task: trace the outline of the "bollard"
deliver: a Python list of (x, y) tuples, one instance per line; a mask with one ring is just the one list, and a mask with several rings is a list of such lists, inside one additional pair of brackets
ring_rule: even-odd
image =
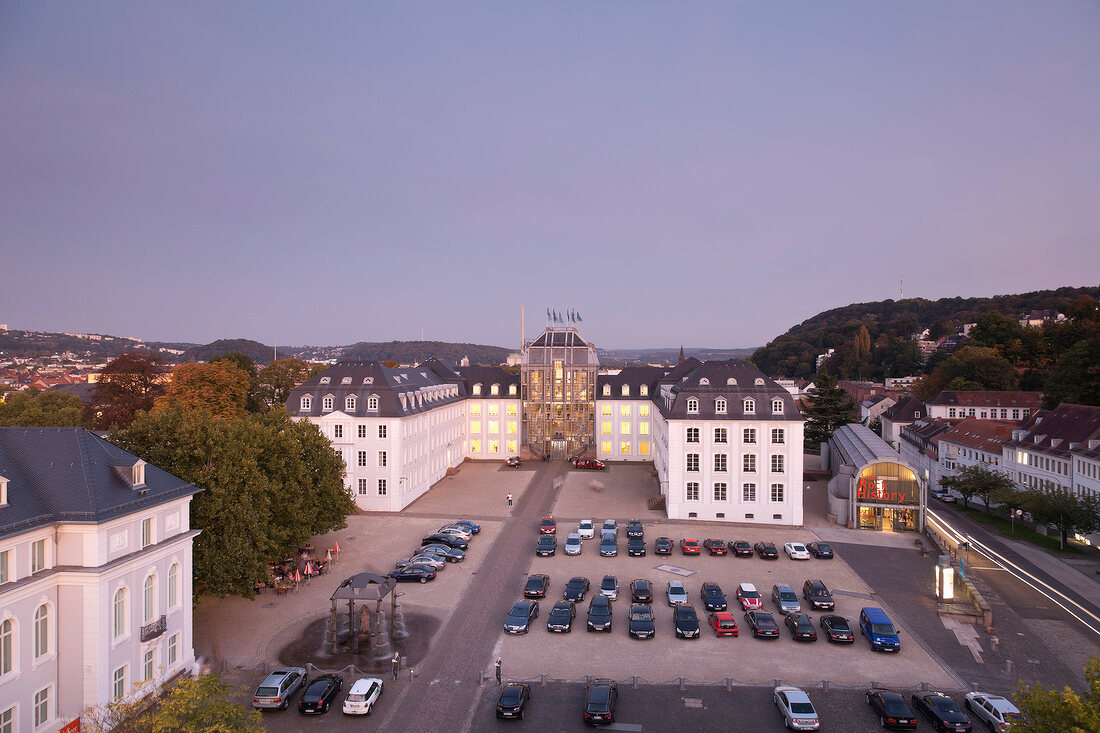
[(822, 680), (822, 686), (823, 692), (828, 692), (829, 690), (829, 680), (825, 679), (827, 680)]
[(999, 647), (1000, 641), (999, 637), (995, 636), (990, 636), (991, 651), (997, 651)]
[(727, 692), (732, 692), (733, 686), (733, 681), (731, 677), (727, 677), (726, 680), (726, 688)]
[(870, 685), (871, 689), (879, 689), (880, 686), (878, 681), (876, 680), (872, 680)]
[(637, 690), (638, 688), (638, 684), (639, 678), (637, 675), (633, 675), (632, 678), (632, 689)]
[(922, 681), (921, 684), (921, 688), (919, 688), (923, 691), (926, 691), (930, 689), (930, 686), (928, 682)]
[(593, 679), (592, 675), (586, 675), (585, 678), (586, 684), (591, 684)]
[(540, 686), (546, 686), (547, 682), (547, 677), (549, 676), (545, 673), (541, 673), (543, 674), (540, 674)]
[(781, 685), (781, 681), (782, 682), (780, 678), (773, 678), (773, 687), (777, 687)]
[(679, 690), (683, 691), (684, 690), (686, 689), (686, 679), (684, 676), (680, 676), (679, 679)]
[(481, 686), (485, 683), (485, 670), (479, 670), (478, 679), (478, 685)]
[(1005, 674), (1010, 677), (1014, 676), (1013, 675), (1014, 669), (1014, 662), (1010, 659), (1005, 659)]

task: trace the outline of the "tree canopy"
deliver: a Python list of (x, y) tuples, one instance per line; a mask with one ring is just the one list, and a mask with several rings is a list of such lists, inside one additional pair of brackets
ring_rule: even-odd
[(221, 360), (208, 363), (190, 363), (179, 366), (173, 371), (171, 382), (167, 385), (165, 394), (157, 400), (156, 407), (177, 407), (189, 410), (203, 410), (218, 418), (239, 417), (245, 415), (250, 385), (249, 374), (231, 360)]
[(134, 695), (85, 711), (81, 718), (81, 729), (98, 733), (167, 733), (177, 731), (186, 731), (196, 733), (262, 733), (264, 729), (260, 710), (249, 710), (231, 700), (230, 696), (234, 691), (215, 675), (207, 674), (198, 677), (182, 676), (163, 688), (155, 699)]
[(127, 352), (109, 362), (104, 368), (94, 391), (94, 398), (98, 411), (94, 427), (98, 429), (124, 428), (130, 425), (138, 411), (150, 411), (157, 398), (164, 394), (167, 369), (163, 358), (156, 354), (140, 352)]
[(85, 407), (81, 400), (74, 395), (58, 391), (40, 392), (34, 389), (10, 395), (6, 400), (0, 403), (0, 426), (33, 427), (85, 427)]
[(312, 365), (300, 359), (280, 359), (259, 370), (258, 377), (258, 388), (261, 399), (267, 406), (271, 407), (285, 404), (291, 391), (318, 371), (328, 367), (325, 365)]
[(964, 498), (964, 505), (968, 505), (969, 500), (976, 497), (982, 500), (987, 514), (991, 513), (990, 504), (1009, 493), (1014, 491), (1015, 483), (1005, 474), (981, 464), (973, 464), (959, 468), (954, 475), (941, 478), (939, 484), (944, 488), (954, 490)]
[(1016, 371), (1012, 364), (998, 353), (994, 348), (976, 346), (965, 346), (959, 348), (930, 374), (920, 379), (913, 387), (913, 395), (920, 400), (927, 400), (944, 390), (966, 391), (971, 390), (1015, 390), (1018, 386), (1018, 379)]
[(1093, 733), (1100, 730), (1100, 658), (1093, 656), (1085, 663), (1084, 669), (1088, 690), (1084, 695), (1080, 695), (1067, 685), (1062, 691), (1038, 683), (1029, 686), (1020, 682), (1015, 696), (1017, 705), (1028, 722), (1028, 729), (1040, 733)]
[(805, 421), (804, 441), (807, 448), (817, 448), (822, 443), (827, 441), (838, 427), (855, 421), (856, 404), (848, 392), (838, 386), (837, 379), (827, 374), (819, 374), (808, 394), (809, 401), (801, 406)]

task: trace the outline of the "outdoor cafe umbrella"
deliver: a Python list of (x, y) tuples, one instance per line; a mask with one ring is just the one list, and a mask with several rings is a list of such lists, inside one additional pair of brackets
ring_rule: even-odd
[(294, 577), (294, 581), (296, 584), (301, 582), (302, 578), (299, 570), (295, 569)]

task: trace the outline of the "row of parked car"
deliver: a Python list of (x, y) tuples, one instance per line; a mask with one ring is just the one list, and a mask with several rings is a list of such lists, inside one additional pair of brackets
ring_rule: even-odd
[(438, 571), (444, 569), (448, 563), (463, 562), (470, 539), (481, 531), (480, 525), (466, 520), (459, 520), (442, 527), (434, 533), (423, 538), (420, 546), (407, 560), (396, 562), (396, 571), (389, 573), (389, 577), (399, 582), (416, 582), (425, 583), (435, 578)]
[[(254, 708), (264, 710), (278, 709), (285, 710), (289, 707), (291, 697), (300, 689), (304, 691), (298, 702), (298, 711), (302, 714), (327, 714), (343, 687), (343, 680), (339, 675), (322, 674), (309, 681), (305, 668), (299, 667), (290, 667), (271, 672), (255, 691), (252, 702)], [(383, 691), (384, 682), (377, 678), (362, 678), (353, 683), (344, 699), (341, 710), (346, 714), (369, 714)]]

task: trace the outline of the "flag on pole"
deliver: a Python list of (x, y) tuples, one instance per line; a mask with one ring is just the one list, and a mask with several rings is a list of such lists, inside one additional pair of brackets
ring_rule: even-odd
[(551, 319), (551, 315), (549, 307), (547, 307), (546, 310), (547, 321), (549, 322)]
[(581, 316), (580, 315), (578, 311), (577, 313), (576, 311), (575, 316), (577, 322), (581, 322), (582, 320)]

